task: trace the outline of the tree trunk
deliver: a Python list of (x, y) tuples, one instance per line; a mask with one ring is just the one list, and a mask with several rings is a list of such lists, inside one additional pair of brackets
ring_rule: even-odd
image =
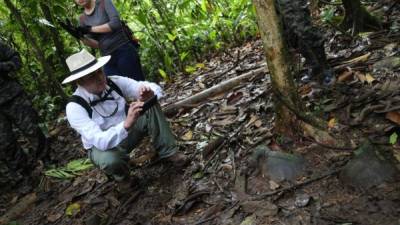
[[(66, 55), (64, 51), (65, 48), (61, 38), (60, 39), (60, 34), (57, 29), (49, 29), (50, 34), (53, 41), (56, 49), (56, 53), (59, 59), (59, 61), (65, 71), (68, 71), (68, 68), (65, 61), (66, 57)], [(47, 4), (49, 4), (49, 2), (46, 3), (40, 2), (40, 7), (44, 15), (46, 20), (48, 20), (51, 24), (55, 24), (49, 7)]]
[(345, 11), (345, 16), (340, 26), (345, 30), (352, 29), (352, 35), (356, 35), (360, 32), (366, 31), (379, 30), (382, 28), (381, 22), (375, 17), (368, 13), (368, 11), (361, 4), (360, 0), (342, 0)]
[(284, 41), (281, 22), (276, 12), (275, 4), (275, 0), (252, 0), (256, 10), (256, 14), (260, 32), (263, 42), (268, 68), (271, 74), (272, 88), (275, 94), (276, 126), (276, 131), (286, 135), (296, 135), (306, 133), (321, 142), (331, 144), (335, 143), (333, 138), (325, 131), (327, 128), (327, 123), (324, 121), (311, 115), (305, 108), (298, 94), (297, 89), (293, 78), (294, 70), (292, 61)]
[(33, 37), (23, 19), (20, 13), (10, 0), (4, 0), (5, 3), (7, 7), (15, 17), (20, 26), (25, 37), (31, 45), (35, 54), (37, 58), (41, 64), (43, 69), (43, 72), (48, 76), (48, 80), (52, 83), (51, 84), (48, 88), (53, 87), (57, 95), (61, 96), (63, 104), (67, 101), (67, 97), (61, 86), (60, 82), (59, 82), (54, 78), (54, 74), (55, 74), (50, 65), (47, 63), (44, 52), (40, 49), (35, 38)]

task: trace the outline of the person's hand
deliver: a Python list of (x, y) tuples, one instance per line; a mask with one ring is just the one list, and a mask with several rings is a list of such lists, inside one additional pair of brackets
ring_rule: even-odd
[(67, 19), (68, 20), (63, 21), (59, 19), (57, 19), (58, 22), (62, 28), (66, 31), (72, 36), (79, 40), (79, 39), (83, 38), (83, 34), (84, 35), (78, 28), (73, 25), (72, 25), (71, 21)]
[(145, 101), (149, 99), (154, 96), (154, 93), (151, 88), (150, 88), (146, 86), (141, 86), (139, 89), (139, 100), (144, 102)]
[(129, 130), (130, 128), (136, 121), (139, 117), (142, 110), (142, 109), (144, 102), (138, 101), (136, 102), (134, 102), (130, 103), (126, 119), (125, 118), (124, 126), (125, 130)]
[(90, 26), (80, 26), (76, 29), (83, 35), (93, 32), (92, 31), (92, 27)]
[(0, 65), (0, 70), (4, 72), (9, 72), (16, 69), (16, 66), (14, 62), (10, 61), (5, 61), (7, 62), (1, 62)]

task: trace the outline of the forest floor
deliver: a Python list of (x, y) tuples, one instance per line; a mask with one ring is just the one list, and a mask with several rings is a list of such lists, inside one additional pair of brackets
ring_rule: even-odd
[[(335, 70), (337, 81), (333, 87), (322, 87), (316, 83), (299, 84), (299, 93), (310, 110), (327, 121), (332, 132), (346, 135), (352, 142), (352, 146), (341, 149), (329, 147), (305, 137), (287, 137), (274, 134), (274, 114), (270, 79), (268, 73), (256, 74), (229, 91), (210, 97), (198, 104), (187, 106), (169, 119), (181, 146), (181, 150), (191, 158), (191, 165), (179, 171), (167, 163), (157, 161), (148, 138), (131, 153), (132, 176), (138, 177), (138, 185), (129, 193), (118, 193), (116, 183), (105, 176), (99, 169), (93, 168), (71, 179), (59, 179), (43, 176), (38, 187), (19, 186), (13, 192), (1, 193), (0, 215), (14, 213), (11, 224), (31, 225), (98, 224), (143, 225), (158, 224), (219, 225), (282, 224), (292, 225), (309, 224), (323, 225), (327, 224), (400, 225), (400, 183), (397, 177), (389, 183), (375, 178), (356, 185), (344, 177), (342, 166), (358, 155), (353, 152), (365, 139), (372, 140), (375, 149), (383, 152), (385, 163), (394, 165), (397, 175), (400, 168), (400, 145), (394, 133), (399, 132), (400, 118), (400, 33), (388, 29), (378, 32), (366, 33), (354, 39), (328, 27), (327, 51), (330, 64)], [(212, 57), (193, 74), (174, 77), (174, 83), (164, 84), (166, 95), (160, 104), (164, 107), (227, 80), (266, 65), (261, 40), (255, 40)], [(255, 147), (261, 144), (266, 145), (272, 150), (294, 154), (303, 157), (307, 163), (306, 172), (292, 182), (275, 180), (259, 165), (251, 165)], [(52, 140), (52, 158), (59, 167), (74, 159), (87, 157), (78, 135), (69, 128), (65, 120), (61, 120), (50, 133)], [(396, 20), (400, 23), (399, 4), (385, 14), (388, 21)], [(388, 9), (389, 4), (375, 8), (382, 10)], [(259, 168), (258, 172), (250, 172), (253, 167)]]

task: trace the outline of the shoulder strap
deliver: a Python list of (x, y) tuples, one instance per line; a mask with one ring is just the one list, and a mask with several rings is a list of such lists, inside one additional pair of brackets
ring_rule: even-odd
[(125, 112), (126, 116), (128, 114), (129, 106), (127, 103), (128, 103), (127, 99), (124, 96), (121, 89), (115, 84), (116, 83), (112, 81), (112, 79), (107, 77), (107, 82), (111, 89), (118, 93), (120, 96), (124, 98), (126, 103), (125, 106)]
[(92, 113), (93, 111), (88, 102), (80, 96), (76, 95), (72, 95), (69, 100), (68, 102), (73, 102), (78, 104), (84, 108), (87, 112), (90, 118), (92, 118)]
[[(78, 104), (84, 108), (87, 112), (90, 118), (92, 118), (92, 113), (93, 111), (91, 107), (87, 101), (83, 98), (80, 96), (76, 95), (72, 95), (69, 100), (68, 102), (73, 102)], [(122, 97), (124, 97), (122, 92), (120, 88), (109, 78), (107, 78), (107, 82), (111, 89), (113, 90)]]
[(124, 97), (124, 96), (121, 89), (117, 86), (119, 85), (116, 85), (114, 81), (111, 80), (113, 79), (107, 78), (107, 83), (112, 90), (113, 90), (122, 97)]

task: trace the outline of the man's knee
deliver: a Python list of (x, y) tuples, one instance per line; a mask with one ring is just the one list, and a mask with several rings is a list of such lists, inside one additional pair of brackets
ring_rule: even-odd
[(130, 173), (129, 172), (128, 159), (129, 157), (123, 153), (117, 150), (102, 151), (98, 150), (92, 150), (91, 157), (91, 159), (95, 165), (96, 165), (107, 174), (113, 176), (115, 180), (120, 180), (124, 178), (126, 174)]

